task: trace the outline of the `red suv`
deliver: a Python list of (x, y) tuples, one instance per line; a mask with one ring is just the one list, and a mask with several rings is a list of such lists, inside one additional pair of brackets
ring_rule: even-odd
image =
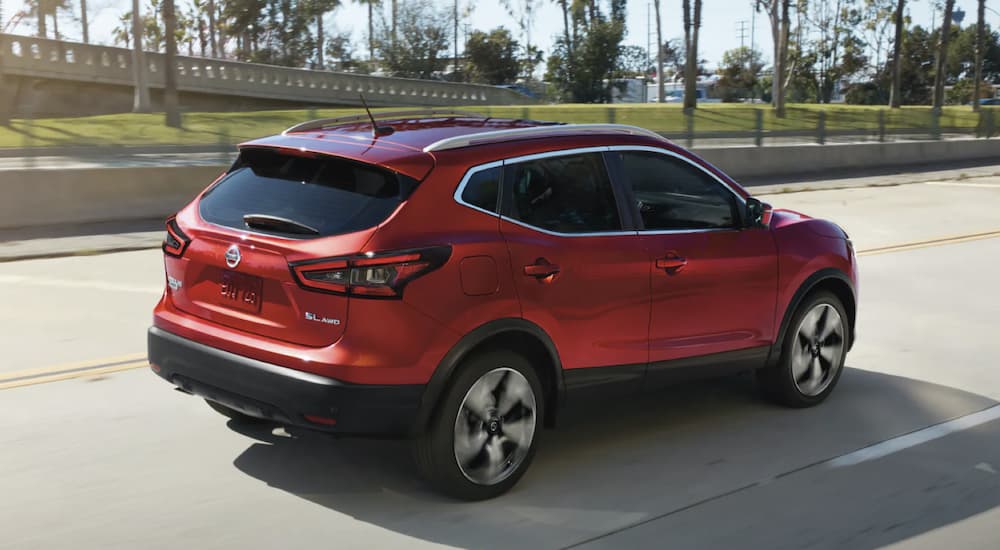
[(786, 405), (803, 408), (823, 401), (834, 389), (853, 341), (857, 278), (855, 254), (847, 234), (833, 223), (766, 206), (715, 167), (650, 131), (622, 125), (567, 125), (483, 117), (467, 113), (425, 111), (307, 122), (272, 137), (245, 143), (232, 167), (168, 222), (164, 249), (167, 286), (148, 334), (150, 368), (180, 389), (205, 398), (214, 409), (238, 421), (263, 420), (336, 434), (411, 437), (419, 469), (437, 489), (464, 499), (485, 499), (507, 491), (525, 472), (538, 446), (543, 427), (553, 426), (563, 405), (613, 393), (646, 391), (682, 379), (753, 369), (763, 393)]

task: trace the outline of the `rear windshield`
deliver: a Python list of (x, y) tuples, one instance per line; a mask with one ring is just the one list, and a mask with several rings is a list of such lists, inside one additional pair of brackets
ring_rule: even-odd
[[(406, 177), (372, 166), (335, 157), (323, 156), (314, 157), (291, 155), (268, 149), (244, 149), (228, 174), (204, 195), (200, 203), (200, 215), (208, 222), (239, 229), (248, 229), (243, 217), (248, 215), (269, 216), (291, 220), (316, 230), (319, 236), (342, 234), (370, 228), (384, 221), (402, 202), (401, 187), (410, 187), (414, 182)], [(280, 230), (254, 227), (253, 231), (299, 238), (303, 235), (291, 235)]]

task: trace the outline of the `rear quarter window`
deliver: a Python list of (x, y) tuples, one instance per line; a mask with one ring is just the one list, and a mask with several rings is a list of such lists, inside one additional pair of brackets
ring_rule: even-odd
[[(416, 185), (410, 178), (381, 168), (332, 156), (307, 156), (291, 155), (268, 149), (244, 149), (228, 174), (202, 197), (199, 207), (201, 216), (208, 222), (237, 229), (247, 229), (243, 216), (254, 214), (290, 219), (318, 230), (318, 236), (330, 236), (368, 229), (384, 221), (403, 201), (401, 190)], [(255, 229), (257, 232), (289, 236), (279, 231)]]

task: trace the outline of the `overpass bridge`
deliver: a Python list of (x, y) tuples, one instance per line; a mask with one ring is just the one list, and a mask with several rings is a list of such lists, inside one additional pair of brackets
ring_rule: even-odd
[[(235, 110), (360, 105), (359, 92), (373, 106), (458, 106), (532, 104), (537, 100), (511, 90), (483, 85), (374, 76), (339, 72), (309, 70), (197, 57), (176, 56), (178, 88), (182, 107), (191, 110)], [(89, 115), (131, 111), (134, 82), (132, 52), (128, 49), (6, 34), (0, 34), (0, 107), (17, 116), (62, 116)], [(145, 63), (154, 109), (161, 105), (166, 56), (156, 52), (145, 52)]]

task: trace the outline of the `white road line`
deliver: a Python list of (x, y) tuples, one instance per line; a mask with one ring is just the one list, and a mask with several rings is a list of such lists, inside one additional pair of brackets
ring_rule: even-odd
[(1000, 188), (1000, 183), (978, 183), (968, 182), (946, 181), (934, 181), (932, 182), (924, 182), (925, 185), (944, 186), (974, 187), (979, 188)]
[(987, 409), (932, 426), (869, 446), (831, 460), (827, 464), (831, 467), (845, 467), (876, 459), (961, 431), (969, 429), (988, 422), (1000, 419), (1000, 405), (995, 405)]
[(7, 284), (53, 287), (91, 289), (118, 292), (128, 292), (150, 294), (158, 294), (163, 291), (163, 287), (157, 286), (120, 284), (99, 281), (54, 279), (41, 277), (14, 275), (0, 275), (0, 283)]

